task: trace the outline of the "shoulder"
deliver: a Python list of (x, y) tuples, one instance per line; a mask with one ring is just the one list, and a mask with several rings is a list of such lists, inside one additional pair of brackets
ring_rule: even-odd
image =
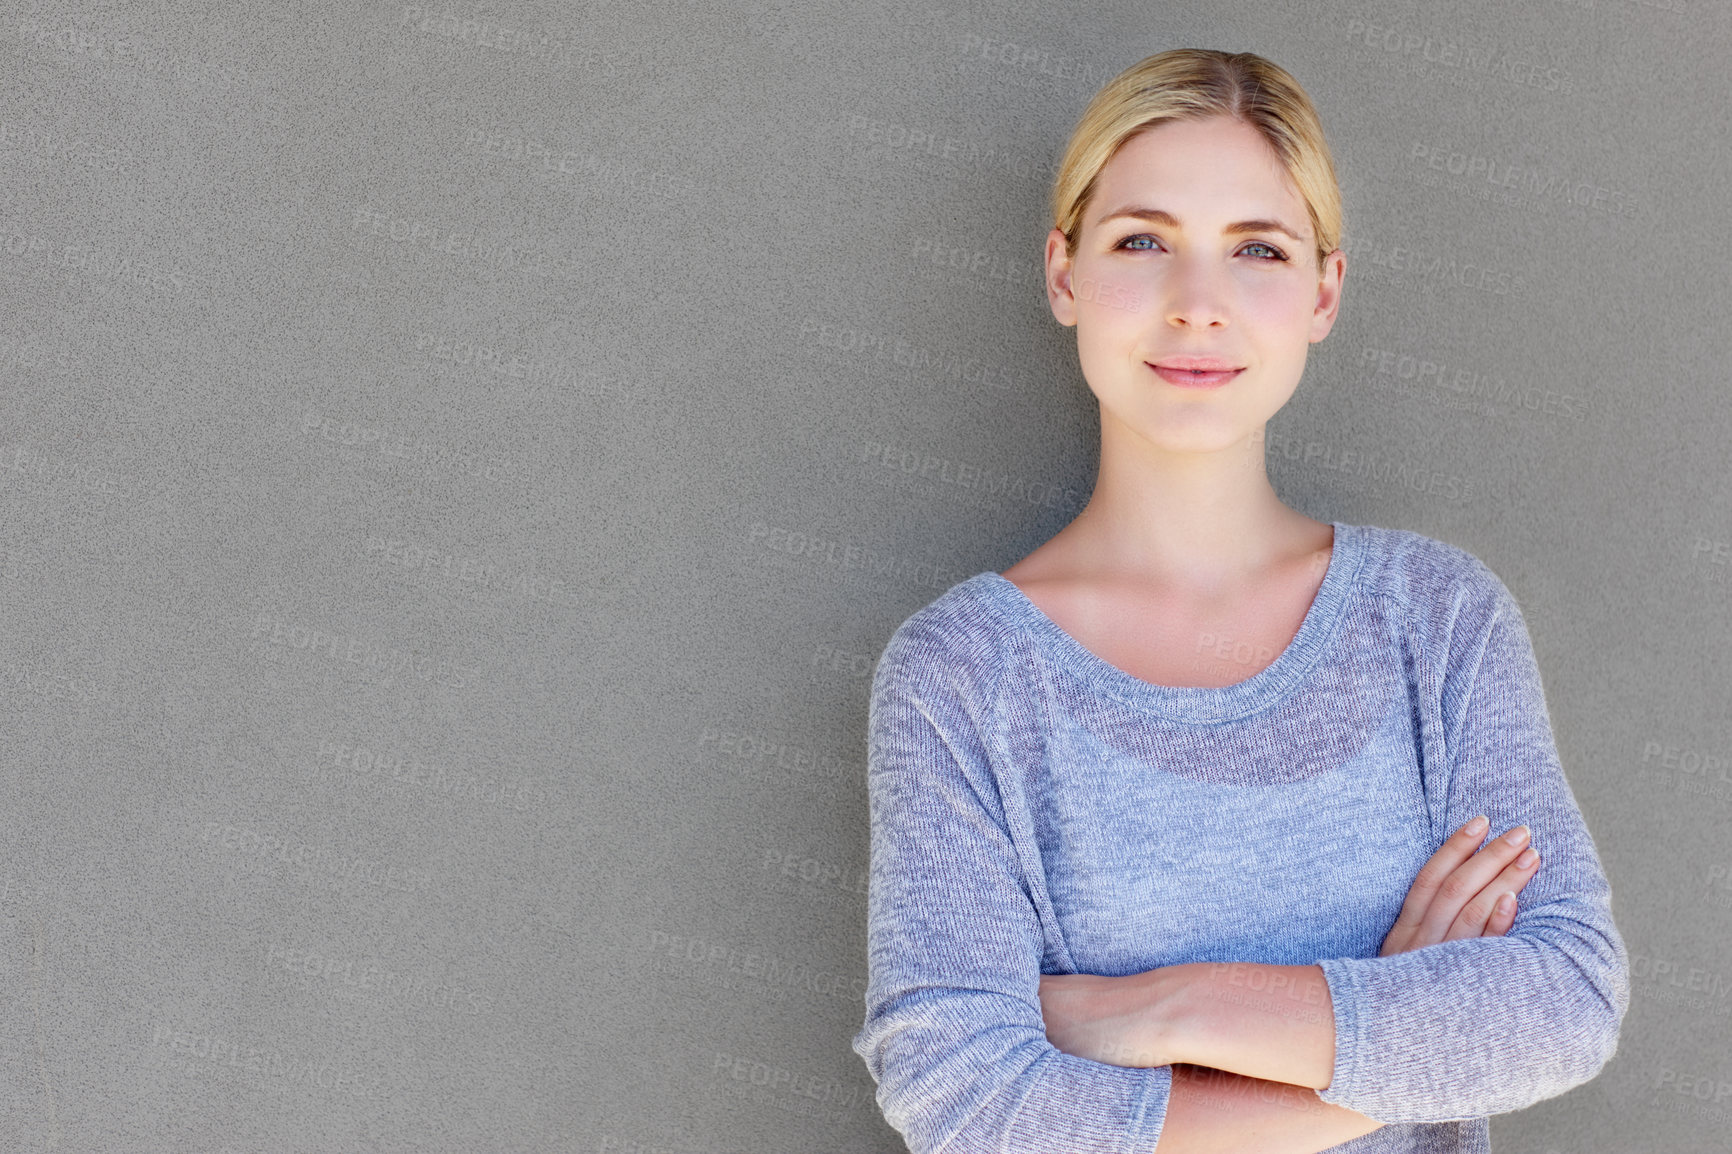
[(1365, 545), (1358, 581), (1368, 592), (1398, 602), (1412, 615), (1452, 619), (1466, 613), (1506, 612), (1518, 608), (1506, 585), (1489, 566), (1467, 549), (1412, 530), (1360, 525)]
[(1487, 645), (1499, 636), (1526, 635), (1526, 622), (1516, 600), (1500, 577), (1481, 559), (1463, 547), (1410, 530), (1363, 526), (1365, 551), (1358, 578), (1367, 591), (1384, 599), (1391, 616), (1398, 620), (1410, 644), (1425, 657), (1425, 663), (1451, 676), (1476, 667)]
[(896, 687), (925, 696), (939, 694), (985, 703), (994, 693), (1001, 670), (1007, 624), (995, 605), (995, 580), (1003, 580), (993, 573), (984, 572), (959, 582), (905, 619), (890, 635), (874, 673), (874, 688)]

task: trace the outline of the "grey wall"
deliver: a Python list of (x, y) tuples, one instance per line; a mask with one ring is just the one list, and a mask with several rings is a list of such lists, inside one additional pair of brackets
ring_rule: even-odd
[(0, 18), (0, 782), (0, 1146), (12, 1151), (897, 1151), (849, 1040), (863, 1014), (867, 833), (863, 735), (870, 668), (895, 624), (966, 576), (1007, 567), (1067, 523), (1089, 494), (1098, 427), (1072, 341), (1045, 309), (1040, 270), (1049, 172), (1098, 84), (1147, 54), (1182, 45), (1258, 50), (1295, 72), (1321, 107), (1345, 188), (1349, 258), (1342, 317), (1269, 432), (1270, 472), (1284, 499), (1316, 518), (1410, 528), (1470, 549), (1506, 580), (1528, 616), (1566, 769), (1612, 879), (1636, 991), (1619, 1055), (1595, 1082), (1492, 1125), (1497, 1149), (1530, 1154), (1716, 1149), (1732, 1116), (1732, 675), (1732, 465), (1728, 461), (1728, 9), (1707, 0), (1534, 0), (1530, 3), (1030, 4), (445, 5), (8, 5)]

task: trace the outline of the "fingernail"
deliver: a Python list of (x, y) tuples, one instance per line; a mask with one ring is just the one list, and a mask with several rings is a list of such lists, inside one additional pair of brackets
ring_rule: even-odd
[(1515, 903), (1515, 898), (1513, 894), (1507, 891), (1499, 897), (1496, 904), (1495, 912), (1506, 915), (1513, 910)]
[(1516, 827), (1505, 834), (1503, 839), (1513, 846), (1521, 846), (1528, 840), (1530, 832), (1528, 827), (1524, 824)]
[(1483, 814), (1472, 819), (1465, 827), (1470, 834), (1479, 835), (1483, 834), (1486, 829), (1489, 825), (1489, 818)]
[(1536, 851), (1530, 846), (1517, 856), (1515, 863), (1518, 867), (1525, 868), (1532, 865), (1537, 860), (1539, 856)]

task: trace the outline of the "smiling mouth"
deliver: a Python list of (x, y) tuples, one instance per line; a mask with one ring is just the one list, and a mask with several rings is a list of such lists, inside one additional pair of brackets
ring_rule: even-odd
[(1234, 379), (1244, 368), (1198, 369), (1181, 368), (1150, 364), (1150, 369), (1170, 384), (1186, 387), (1215, 387)]

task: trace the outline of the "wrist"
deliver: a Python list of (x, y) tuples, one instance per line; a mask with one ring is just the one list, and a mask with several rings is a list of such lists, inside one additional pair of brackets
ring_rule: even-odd
[(1329, 990), (1320, 965), (1281, 965), (1235, 962), (1231, 963), (1198, 963), (1184, 968), (1182, 991), (1167, 1011), (1175, 1048), (1192, 1064), (1315, 1089), (1330, 1085), (1334, 1056), (1334, 1026)]
[(1186, 964), (1162, 967), (1105, 981), (1097, 992), (1093, 1010), (1094, 1022), (1101, 1032), (1105, 1062), (1127, 1066), (1151, 1067), (1189, 1061), (1186, 1028), (1191, 1019), (1189, 995), (1202, 967)]
[(1148, 1031), (1151, 1037), (1158, 1039), (1164, 1063), (1198, 1064), (1198, 1004), (1209, 977), (1210, 963), (1184, 963), (1155, 968), (1139, 976), (1143, 981), (1143, 995)]

